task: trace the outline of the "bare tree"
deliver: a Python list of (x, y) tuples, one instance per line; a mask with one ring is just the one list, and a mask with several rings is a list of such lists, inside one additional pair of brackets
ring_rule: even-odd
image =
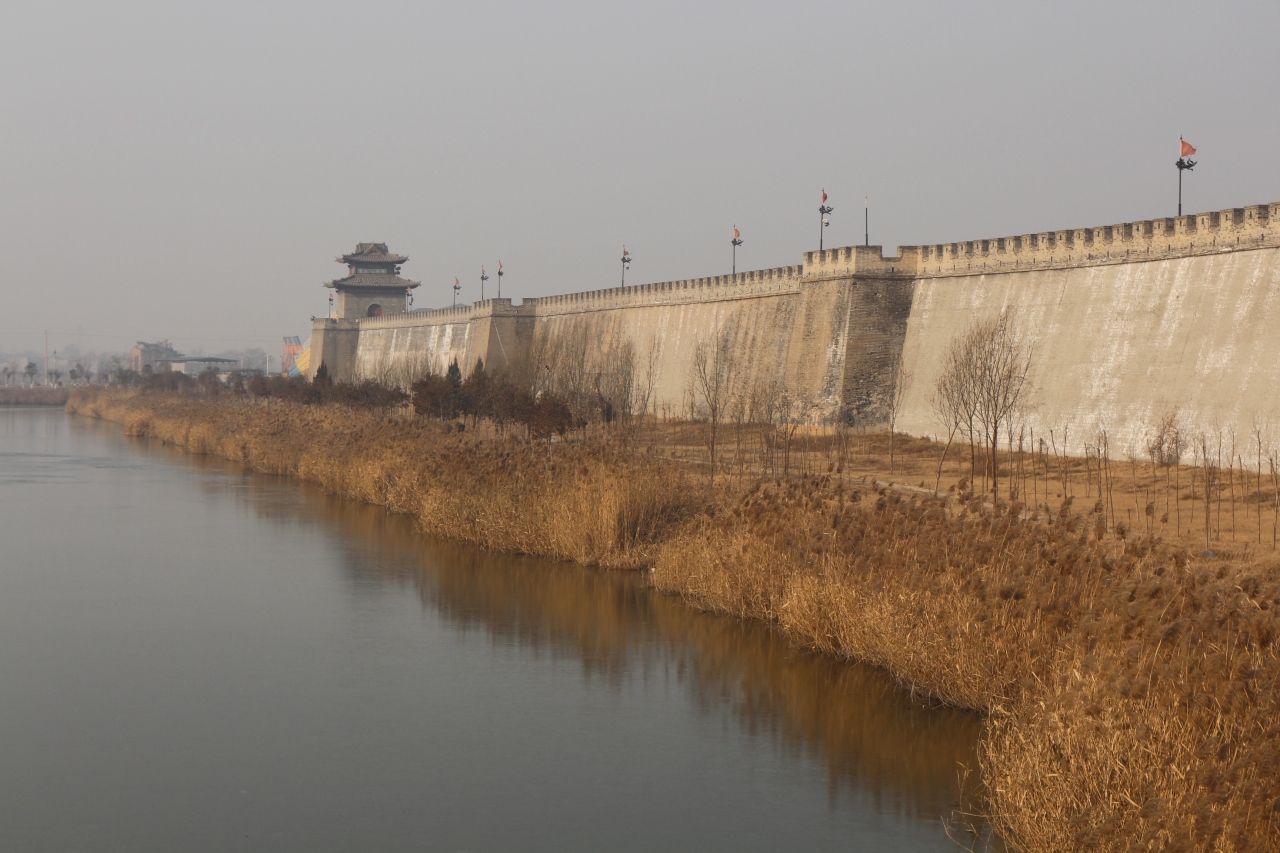
[(748, 421), (757, 425), (760, 431), (761, 468), (774, 476), (777, 472), (777, 454), (779, 434), (778, 427), (779, 422), (785, 419), (784, 391), (782, 384), (776, 377), (770, 378), (759, 377), (753, 384), (750, 391)]
[(635, 345), (628, 339), (620, 337), (605, 343), (584, 320), (577, 319), (537, 329), (531, 342), (528, 357), (514, 372), (514, 380), (536, 398), (545, 393), (553, 394), (564, 400), (578, 423), (598, 420), (611, 425), (629, 425), (635, 413), (643, 414), (650, 407), (657, 359), (656, 341), (650, 348), (648, 372), (643, 378), (638, 375)]
[(980, 373), (973, 331), (968, 332), (953, 339), (944, 356), (942, 369), (936, 381), (932, 401), (932, 406), (941, 424), (948, 429), (948, 448), (956, 432), (963, 432), (967, 437), (970, 447), (970, 481), (976, 477), (976, 423), (979, 400)]
[(644, 371), (637, 383), (635, 393), (635, 404), (636, 414), (642, 418), (647, 414), (651, 406), (656, 410), (657, 403), (654, 392), (660, 367), (660, 350), (657, 335), (651, 338), (645, 358), (645, 366)]
[(1020, 336), (1005, 312), (995, 319), (975, 324), (975, 331), (985, 344), (978, 349), (984, 355), (978, 416), (983, 425), (990, 452), (993, 497), (998, 497), (998, 442), (1001, 425), (1009, 421), (1023, 403), (1027, 388), (1027, 379), (1032, 363), (1032, 355), (1029, 343)]
[(730, 382), (734, 364), (734, 356), (727, 330), (710, 342), (704, 341), (695, 346), (691, 367), (691, 381), (694, 401), (705, 414), (708, 422), (708, 442), (712, 481), (714, 482), (716, 467), (716, 456), (719, 425), (725, 414), (730, 395)]
[(751, 413), (751, 395), (744, 388), (731, 393), (727, 406), (727, 415), (733, 427), (735, 449), (733, 462), (730, 471), (737, 466), (739, 479), (742, 475), (744, 465), (743, 454), (743, 440), (747, 433), (747, 427)]
[(636, 388), (634, 347), (628, 339), (621, 343), (608, 346), (602, 351), (595, 354), (592, 372), (594, 376), (595, 405), (603, 421), (608, 424), (620, 423), (626, 425), (630, 424), (635, 407)]
[(944, 365), (935, 389), (935, 410), (940, 408), (947, 416), (967, 428), (971, 446), (971, 464), (975, 471), (974, 440), (979, 427), (990, 473), (992, 496), (999, 497), (998, 456), (1000, 431), (1024, 403), (1028, 390), (1027, 379), (1032, 362), (1032, 353), (1028, 344), (1017, 332), (1007, 314), (1003, 312), (995, 317), (975, 321), (967, 331), (954, 340), (944, 359)]
[(889, 381), (883, 392), (883, 404), (887, 413), (889, 433), (889, 450), (890, 474), (894, 473), (894, 438), (897, 422), (908, 390), (913, 377), (912, 372), (904, 367), (902, 353), (899, 349), (890, 359), (888, 364), (889, 374)]
[(1164, 413), (1146, 437), (1146, 451), (1153, 464), (1168, 467), (1178, 464), (1185, 452), (1187, 441), (1180, 423), (1180, 410), (1175, 406)]
[(935, 492), (939, 489), (944, 464), (948, 452), (963, 424), (963, 415), (960, 410), (953, 405), (951, 400), (937, 390), (931, 398), (931, 404), (936, 418), (947, 432), (947, 438), (940, 456), (935, 483)]

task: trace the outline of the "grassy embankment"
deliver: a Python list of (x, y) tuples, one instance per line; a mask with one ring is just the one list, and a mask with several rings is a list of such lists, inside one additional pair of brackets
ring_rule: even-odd
[[(1002, 450), (1000, 469), (1002, 497), (1010, 495), (1045, 518), (1069, 496), (1077, 508), (1091, 510), (1102, 500), (1101, 518), (1110, 536), (1153, 536), (1200, 553), (1207, 548), (1226, 558), (1280, 553), (1280, 449), (1256, 443), (1256, 436), (1217, 435), (1206, 438), (1205, 447), (1186, 438), (1182, 465), (1163, 464), (1149, 457), (1108, 460), (1098, 452), (1097, 441), (1087, 444), (1072, 438), (1072, 456), (1053, 446), (1037, 451)], [(887, 433), (820, 427), (799, 427), (782, 448), (778, 429), (751, 425), (739, 429), (723, 424), (718, 464), (719, 476), (740, 484), (786, 472), (798, 478), (837, 470), (845, 481), (866, 479), (907, 485), (926, 491), (964, 490), (973, 473), (968, 448), (957, 442), (945, 451), (936, 441), (895, 435), (892, 465)], [(706, 468), (709, 454), (703, 424), (647, 422), (635, 429), (635, 441), (671, 458)], [(983, 461), (979, 450), (975, 480), (981, 486)]]
[(1280, 669), (1276, 645), (1280, 571), (1275, 561), (1203, 560), (1146, 536), (1106, 536), (1106, 504), (1080, 515), (1060, 503), (1047, 518), (1032, 521), (1019, 505), (987, 508), (969, 492), (934, 499), (865, 488), (826, 471), (795, 480), (727, 478), (714, 490), (689, 466), (610, 441), (531, 444), (447, 433), (440, 424), (336, 407), (77, 391), (67, 409), (122, 422), (127, 432), (242, 461), (257, 470), (299, 476), (334, 491), (410, 514), (429, 532), (499, 548), (622, 567), (654, 566), (654, 584), (703, 608), (772, 622), (797, 641), (832, 654), (881, 664), (914, 691), (986, 714), (981, 757), (990, 817), (1009, 843), (1026, 850), (1109, 849), (1277, 849), (1280, 797), (1273, 780), (1280, 763)]
[(0, 406), (11, 405), (52, 405), (61, 406), (67, 403), (71, 392), (71, 388), (42, 386), (30, 387), (0, 386)]

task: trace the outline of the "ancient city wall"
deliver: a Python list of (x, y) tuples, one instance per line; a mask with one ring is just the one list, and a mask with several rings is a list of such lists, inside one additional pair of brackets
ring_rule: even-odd
[(477, 336), (472, 334), (474, 313), (470, 306), (426, 312), (413, 312), (361, 320), (359, 345), (353, 369), (354, 379), (375, 379), (390, 385), (407, 386), (419, 376), (429, 373), (444, 374), (451, 362), (475, 365)]
[[(653, 411), (674, 416), (691, 412), (694, 354), (703, 347), (725, 375), (731, 394), (739, 398), (767, 391), (794, 417), (809, 421), (832, 419), (852, 394), (868, 411), (877, 396), (865, 386), (879, 379), (882, 353), (901, 346), (910, 292), (909, 283), (892, 264), (883, 264), (879, 249), (858, 247), (807, 254), (805, 265), (713, 277), (646, 284), (526, 300), (520, 307), (507, 300), (492, 300), (452, 309), (406, 313), (358, 321), (359, 343), (350, 374), (340, 370), (340, 378), (371, 379), (404, 386), (425, 372), (443, 373), (454, 360), (466, 375), (481, 358), (490, 370), (529, 368), (528, 361), (556, 357), (557, 340), (582, 341), (598, 353), (630, 352), (638, 382), (646, 383)], [(873, 256), (872, 273), (888, 276), (882, 281), (869, 278), (854, 286), (856, 258)], [(850, 377), (845, 366), (851, 354), (859, 366)], [(890, 309), (898, 311), (896, 321), (883, 316)]]
[(1145, 439), (1162, 415), (1177, 408), (1187, 433), (1215, 435), (1235, 431), (1242, 450), (1255, 426), (1280, 439), (1280, 203), (1172, 219), (931, 247), (922, 250), (921, 273), (914, 286), (902, 360), (913, 376), (899, 425), (908, 434), (933, 435), (942, 431), (929, 402), (947, 345), (975, 319), (1006, 311), (1033, 348), (1030, 403), (1019, 424), (1062, 447), (1065, 432), (1072, 454), (1096, 443), (1105, 429), (1112, 456), (1145, 455)]
[(919, 254), (918, 276), (929, 277), (1072, 267), (1085, 265), (1120, 264), (1199, 254), (1212, 254), (1275, 244), (1280, 202), (1214, 212), (1088, 228), (1041, 233), (910, 248)]
[(947, 344), (976, 319), (1006, 311), (1034, 346), (1033, 393), (1021, 425), (1059, 441), (1066, 431), (1071, 452), (1079, 452), (1105, 428), (1114, 455), (1140, 451), (1145, 433), (1160, 416), (1176, 407), (1191, 430), (1249, 432), (1256, 424), (1280, 430), (1280, 203), (1279, 203), (1182, 217), (921, 247), (900, 247), (896, 256), (883, 256), (880, 247), (849, 247), (806, 253), (801, 265), (724, 276), (637, 285), (527, 300), (517, 307), (507, 300), (353, 321), (318, 320), (312, 343), (340, 363), (336, 378), (370, 378), (405, 386), (423, 372), (443, 373), (455, 359), (465, 374), (481, 359), (493, 370), (549, 369), (531, 362), (562, 357), (554, 341), (576, 341), (605, 358), (629, 348), (640, 380), (652, 385), (652, 410), (676, 416), (691, 412), (693, 361), (700, 347), (721, 352), (732, 393), (741, 398), (768, 387), (795, 420), (882, 422), (890, 365), (900, 354), (911, 378), (898, 429), (923, 436), (939, 432), (929, 401)]
[[(535, 353), (546, 351), (555, 339), (589, 341), (598, 352), (629, 348), (641, 382), (652, 387), (652, 407), (657, 413), (673, 415), (687, 414), (691, 403), (692, 367), (695, 349), (702, 345), (719, 361), (736, 393), (756, 383), (784, 383), (802, 300), (800, 267), (788, 267), (726, 276), (655, 283), (530, 300), (534, 317)], [(808, 394), (805, 399), (821, 405), (821, 393)]]

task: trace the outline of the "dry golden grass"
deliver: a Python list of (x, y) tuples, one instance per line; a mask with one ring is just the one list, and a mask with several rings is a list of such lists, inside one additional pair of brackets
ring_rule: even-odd
[(308, 406), (231, 396), (207, 398), (96, 389), (75, 392), (67, 411), (121, 422), (128, 435), (147, 436), (200, 453), (236, 460), (258, 471), (301, 477), (343, 496), (379, 504), (414, 517), (426, 532), (500, 550), (526, 552), (615, 567), (635, 567), (651, 563), (654, 546), (667, 537), (670, 528), (706, 507), (711, 492), (677, 464), (627, 453), (612, 442), (534, 444), (449, 432), (439, 423), (335, 406)]
[[(1107, 530), (1112, 535), (1155, 536), (1199, 552), (1208, 549), (1221, 556), (1246, 558), (1280, 553), (1280, 454), (1258, 445), (1252, 436), (1214, 436), (1197, 448), (1185, 450), (1182, 465), (1159, 465), (1148, 459), (1104, 459), (1093, 445), (1089, 456), (1079, 455), (1085, 445), (1072, 437), (1072, 457), (1058, 447), (1036, 453), (1002, 449), (1000, 457), (1000, 496), (1012, 497), (1043, 516), (1051, 515), (1067, 496), (1085, 510), (1103, 500)], [(958, 441), (949, 448), (927, 439), (895, 434), (892, 466), (887, 433), (811, 426), (796, 429), (785, 450), (766, 448), (766, 437), (779, 442), (768, 427), (723, 425), (718, 467), (722, 479), (745, 486), (761, 477), (805, 477), (836, 471), (844, 481), (875, 480), (946, 492), (972, 481), (982, 491), (982, 450), (978, 449), (974, 474), (968, 445)], [(650, 421), (639, 427), (637, 439), (662, 455), (707, 469), (706, 424)]]
[(63, 387), (50, 387), (44, 386), (28, 387), (0, 386), (0, 405), (65, 405), (69, 398), (71, 389)]
[(773, 623), (800, 643), (834, 655), (879, 663), (911, 690), (988, 715), (981, 750), (986, 812), (1010, 844), (1024, 850), (1280, 850), (1275, 820), (1280, 811), (1279, 661), (1280, 564), (1274, 559), (1203, 560), (1179, 545), (1133, 533), (1117, 538), (1109, 501), (1076, 515), (1058, 490), (1035, 512), (957, 491), (947, 497), (919, 496), (847, 482), (839, 473), (858, 468), (846, 446), (844, 459), (811, 457), (800, 470), (824, 472), (757, 485), (760, 474), (724, 477), (714, 493), (691, 460), (664, 460), (607, 440), (551, 445), (458, 436), (432, 424), (337, 408), (89, 392), (75, 394), (68, 409), (124, 422), (128, 431), (244, 462), (259, 470), (299, 476), (342, 494), (411, 514), (429, 532), (493, 547), (618, 566), (654, 566), (653, 583), (700, 607)]
[(987, 712), (982, 759), (989, 815), (1008, 842), (1023, 850), (1261, 850), (1279, 847), (1273, 823), (1280, 801), (1273, 778), (1280, 765), (1276, 605), (1280, 605), (1280, 564), (1195, 563), (1184, 552), (1154, 541), (1097, 539), (1094, 518), (1060, 513), (1052, 524), (1029, 521), (1019, 505), (976, 511), (977, 500), (908, 499), (890, 492), (859, 494), (825, 477), (761, 487), (715, 518), (701, 521), (662, 547), (654, 579), (660, 588), (681, 593), (700, 607), (772, 621), (798, 641), (829, 653), (882, 664), (907, 686), (946, 702)]

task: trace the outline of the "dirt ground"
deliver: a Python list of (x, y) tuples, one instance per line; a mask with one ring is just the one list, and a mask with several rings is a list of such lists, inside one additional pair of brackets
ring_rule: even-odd
[[(1188, 451), (1179, 465), (1159, 465), (1149, 459), (1118, 460), (1095, 456), (1068, 456), (1048, 445), (1036, 452), (999, 452), (999, 497), (1056, 514), (1069, 496), (1071, 512), (1103, 517), (1108, 536), (1151, 535), (1220, 557), (1257, 555), (1277, 550), (1280, 524), (1280, 474), (1267, 457), (1240, 445), (1220, 448), (1207, 447), (1210, 465)], [(828, 474), (849, 481), (875, 481), (946, 493), (971, 481), (976, 493), (991, 496), (992, 486), (981, 448), (971, 461), (969, 444), (958, 441), (949, 448), (930, 440), (894, 435), (891, 465), (889, 433), (825, 427), (798, 427), (788, 431), (755, 425), (720, 424), (716, 434), (716, 479), (744, 485), (766, 478), (791, 478)], [(647, 452), (682, 460), (710, 472), (710, 429), (706, 423), (646, 423), (635, 428), (634, 441)]]

